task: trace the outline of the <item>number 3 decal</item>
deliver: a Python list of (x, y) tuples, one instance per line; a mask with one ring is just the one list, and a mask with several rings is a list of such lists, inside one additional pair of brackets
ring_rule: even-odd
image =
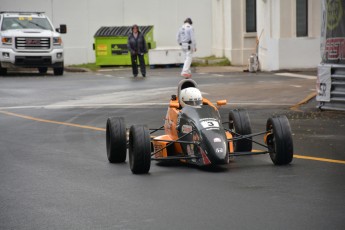
[(210, 128), (219, 127), (219, 123), (216, 121), (202, 121), (201, 124), (203, 128)]

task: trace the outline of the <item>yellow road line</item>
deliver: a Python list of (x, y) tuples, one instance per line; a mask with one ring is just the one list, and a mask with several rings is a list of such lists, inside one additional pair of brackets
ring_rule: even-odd
[[(293, 157), (295, 158), (308, 160), (319, 161), (333, 163), (341, 164), (345, 164), (345, 161), (343, 160), (337, 160), (325, 158), (320, 158), (316, 157), (306, 156), (294, 154)], [(252, 152), (262, 152), (262, 150), (254, 150), (253, 148)]]
[(48, 123), (63, 125), (68, 126), (80, 128), (95, 130), (100, 131), (105, 131), (105, 129), (104, 128), (100, 128), (91, 126), (88, 126), (76, 124), (64, 122), (55, 121), (51, 120), (42, 119), (29, 116), (19, 114), (15, 113), (13, 113), (5, 111), (0, 111), (0, 113), (5, 114), (11, 116), (19, 117), (25, 119), (41, 122)]
[[(5, 111), (0, 111), (0, 113), (11, 116), (19, 117), (25, 119), (41, 122), (48, 123), (56, 124), (74, 127), (80, 128), (93, 130), (100, 131), (106, 131), (106, 129), (102, 128), (95, 127), (76, 124), (64, 122), (55, 121), (51, 120), (42, 119), (33, 117)], [(341, 164), (345, 164), (345, 161), (343, 160), (338, 160), (323, 158), (319, 158), (315, 157), (298, 155), (294, 154), (294, 158), (309, 160), (325, 162)], [(260, 150), (253, 150), (253, 152), (258, 151)]]
[(316, 97), (317, 92), (316, 94), (316, 92), (313, 92), (311, 93), (306, 97), (296, 104), (289, 108), (292, 110), (296, 111), (300, 111), (299, 108), (301, 105), (305, 104), (311, 100), (312, 98)]
[(320, 158), (307, 156), (297, 155), (294, 154), (294, 158), (309, 160), (319, 161), (332, 163), (345, 164), (345, 161), (341, 160), (337, 160), (324, 158)]

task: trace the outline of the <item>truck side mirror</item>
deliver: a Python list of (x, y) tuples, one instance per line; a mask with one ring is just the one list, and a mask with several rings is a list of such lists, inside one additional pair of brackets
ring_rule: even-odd
[(67, 28), (66, 24), (61, 24), (59, 28), (56, 29), (56, 31), (62, 34), (68, 33), (67, 32)]

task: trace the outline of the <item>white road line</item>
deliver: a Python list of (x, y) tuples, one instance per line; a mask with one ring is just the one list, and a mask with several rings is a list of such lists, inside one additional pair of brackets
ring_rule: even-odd
[(316, 76), (305, 75), (301, 74), (287, 73), (277, 73), (274, 75), (282, 76), (293, 77), (297, 78), (310, 79), (316, 79)]
[(228, 105), (247, 105), (251, 106), (255, 105), (270, 106), (292, 106), (292, 104), (284, 103), (279, 103), (263, 102), (228, 102), (227, 106)]
[(209, 93), (201, 91), (202, 95), (209, 95)]
[(219, 74), (213, 74), (211, 75), (216, 76), (223, 77), (225, 75)]
[(100, 104), (102, 103), (96, 104), (68, 104), (48, 105), (44, 105), (22, 106), (4, 107), (0, 107), (0, 110), (9, 109), (37, 109), (41, 108), (48, 109), (70, 108), (81, 108), (85, 107), (89, 108), (110, 107), (127, 106), (131, 107), (132, 105), (133, 107), (140, 106), (147, 106), (152, 105), (150, 106), (157, 105), (168, 105), (168, 103), (162, 103), (124, 103), (104, 104)]
[[(150, 106), (166, 106), (170, 103), (164, 102), (148, 102), (144, 103), (112, 103), (82, 104), (69, 104), (47, 105), (42, 105), (22, 106), (18, 106), (0, 107), (0, 110), (17, 109), (54, 109), (75, 108), (91, 108), (112, 107), (129, 107)], [(228, 105), (248, 105), (254, 106), (252, 105), (273, 106), (292, 106), (291, 104), (283, 103), (258, 102), (228, 102), (227, 106)], [(215, 101), (214, 104), (216, 104)]]
[(289, 85), (292, 87), (299, 88), (303, 87), (300, 85)]

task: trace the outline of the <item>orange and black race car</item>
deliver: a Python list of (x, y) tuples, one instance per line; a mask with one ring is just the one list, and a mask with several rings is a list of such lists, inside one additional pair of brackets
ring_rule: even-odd
[[(107, 156), (110, 163), (120, 163), (126, 161), (127, 149), (129, 150), (129, 163), (131, 171), (135, 174), (141, 174), (150, 172), (151, 160), (160, 161), (169, 161), (176, 160), (200, 166), (217, 165), (228, 164), (230, 156), (239, 156), (263, 154), (269, 153), (271, 159), (275, 165), (282, 165), (289, 164), (293, 158), (293, 143), (290, 125), (286, 116), (275, 116), (268, 118), (266, 126), (266, 130), (258, 133), (252, 133), (249, 117), (246, 110), (240, 109), (231, 110), (229, 114), (229, 120), (222, 123), (218, 108), (219, 107), (226, 104), (226, 100), (217, 101), (216, 105), (212, 104), (208, 99), (202, 98), (201, 94), (195, 81), (191, 79), (184, 79), (179, 83), (177, 95), (172, 95), (167, 112), (164, 125), (156, 129), (149, 129), (144, 125), (133, 125), (127, 130), (124, 117), (112, 117), (108, 118), (106, 126), (106, 138)], [(253, 142), (261, 146), (266, 150), (258, 151), (252, 151)], [(253, 140), (253, 137), (263, 135), (264, 142), (260, 143)], [(152, 136), (152, 134), (160, 130), (164, 131), (164, 135)]]

